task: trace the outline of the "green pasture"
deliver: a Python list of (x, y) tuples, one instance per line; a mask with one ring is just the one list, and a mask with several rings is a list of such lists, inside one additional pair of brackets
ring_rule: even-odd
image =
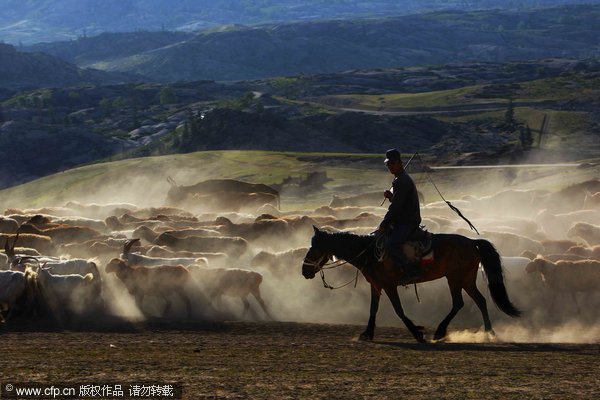
[[(481, 99), (472, 99), (468, 96), (477, 92), (481, 86), (469, 86), (463, 88), (448, 90), (419, 93), (400, 93), (388, 94), (366, 95), (356, 94), (328, 96), (324, 97), (325, 102), (329, 104), (336, 103), (342, 104), (347, 107), (392, 111), (401, 109), (441, 107), (461, 105), (478, 104), (489, 102), (489, 100)], [(493, 103), (499, 100), (494, 98)]]
[[(255, 183), (276, 184), (288, 177), (302, 178), (313, 172), (325, 172), (329, 180), (320, 188), (310, 188), (288, 187), (282, 191), (282, 210), (291, 210), (315, 208), (329, 203), (334, 193), (342, 196), (387, 189), (393, 179), (382, 163), (383, 155), (363, 154), (287, 153), (256, 151), (211, 151), (109, 162), (76, 168), (0, 191), (0, 208), (31, 208), (62, 205), (69, 201), (77, 201), (89, 203), (131, 203), (141, 206), (156, 206), (163, 205), (169, 186), (166, 178), (170, 176), (180, 185), (189, 185), (203, 180), (229, 178)], [(420, 161), (414, 160), (410, 171), (426, 202), (442, 200), (429, 180), (434, 181), (446, 199), (457, 199), (465, 195), (488, 195), (504, 189), (518, 189), (541, 188), (555, 190), (571, 183), (598, 178), (600, 170), (596, 159), (596, 165), (588, 168), (564, 167), (541, 167), (437, 170), (429, 173), (420, 173)], [(436, 166), (435, 158), (425, 157), (427, 165)]]

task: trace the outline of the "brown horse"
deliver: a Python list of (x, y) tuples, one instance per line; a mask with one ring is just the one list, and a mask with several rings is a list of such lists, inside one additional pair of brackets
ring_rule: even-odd
[(500, 257), (493, 245), (484, 239), (474, 240), (455, 234), (433, 234), (433, 246), (434, 262), (424, 267), (421, 278), (413, 282), (402, 281), (402, 272), (379, 261), (376, 255), (376, 237), (372, 235), (364, 236), (348, 233), (329, 233), (314, 227), (315, 231), (310, 248), (303, 262), (302, 273), (305, 278), (312, 279), (333, 256), (350, 263), (359, 269), (371, 286), (371, 294), (370, 317), (366, 329), (360, 336), (360, 340), (372, 340), (374, 336), (375, 322), (382, 290), (387, 294), (397, 314), (418, 342), (424, 342), (423, 327), (415, 325), (404, 313), (397, 290), (397, 286), (409, 283), (420, 283), (446, 277), (449, 285), (453, 303), (451, 311), (438, 326), (434, 336), (435, 341), (445, 337), (449, 323), (463, 306), (462, 289), (474, 300), (482, 314), (486, 332), (493, 333), (484, 296), (480, 293), (476, 286), (477, 269), (481, 263), (488, 278), (488, 284), (492, 299), (503, 312), (512, 317), (518, 317), (521, 313), (509, 300), (504, 284)]

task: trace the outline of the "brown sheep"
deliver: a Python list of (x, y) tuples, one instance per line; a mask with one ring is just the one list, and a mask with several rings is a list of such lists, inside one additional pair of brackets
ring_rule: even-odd
[(260, 290), (260, 286), (263, 280), (262, 276), (259, 272), (233, 268), (203, 268), (197, 265), (191, 265), (189, 268), (197, 282), (201, 284), (211, 300), (220, 302), (221, 296), (241, 297), (244, 307), (244, 315), (251, 310), (247, 295), (252, 294), (260, 305), (268, 319), (273, 319), (268, 311), (266, 305), (261, 296)]
[(238, 257), (244, 254), (248, 248), (248, 242), (242, 238), (238, 237), (198, 237), (194, 236), (182, 237), (178, 237), (170, 233), (161, 233), (153, 243), (160, 246), (167, 246), (172, 249), (177, 250), (204, 252), (222, 252), (234, 257)]
[(40, 253), (44, 255), (52, 255), (56, 254), (56, 247), (51, 238), (47, 236), (34, 234), (26, 234), (18, 234), (14, 235), (10, 234), (0, 234), (0, 243), (5, 242), (9, 240), (13, 242), (12, 247), (15, 246), (14, 242), (18, 239), (19, 245), (25, 247), (36, 249)]
[(539, 273), (544, 283), (550, 288), (556, 291), (567, 292), (592, 291), (596, 291), (600, 290), (600, 262), (591, 260), (571, 261), (560, 261), (554, 262), (538, 257), (529, 263), (526, 268), (527, 273)]
[(280, 276), (285, 274), (290, 271), (290, 268), (300, 264), (304, 258), (308, 250), (306, 247), (304, 247), (281, 252), (273, 253), (265, 251), (262, 251), (255, 255), (251, 262), (251, 267), (254, 268), (261, 268), (259, 267), (267, 268), (275, 274)]
[(40, 229), (31, 224), (24, 224), (19, 227), (19, 232), (46, 236), (50, 237), (55, 244), (76, 243), (76, 242), (80, 243), (92, 239), (99, 239), (105, 236), (97, 231), (88, 227), (76, 226), (62, 225), (46, 229)]
[(567, 233), (567, 237), (574, 238), (580, 238), (584, 240), (588, 245), (593, 246), (600, 244), (600, 226), (587, 223), (583, 222), (578, 222), (569, 229)]
[(139, 309), (143, 311), (142, 304), (145, 296), (158, 296), (163, 298), (166, 302), (162, 315), (166, 315), (171, 306), (170, 297), (175, 294), (179, 296), (185, 302), (188, 318), (191, 314), (191, 304), (190, 300), (185, 292), (186, 287), (190, 282), (191, 277), (188, 269), (180, 265), (163, 265), (151, 267), (131, 267), (123, 259), (115, 258), (110, 261), (105, 269), (107, 274), (114, 272), (123, 283), (129, 292), (134, 298)]

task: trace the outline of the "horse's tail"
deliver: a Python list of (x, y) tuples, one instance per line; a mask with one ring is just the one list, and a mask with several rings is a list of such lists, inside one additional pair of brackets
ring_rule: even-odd
[(506, 314), (513, 317), (518, 317), (523, 313), (512, 304), (508, 297), (504, 283), (500, 256), (494, 246), (488, 241), (483, 239), (473, 240), (479, 250), (481, 259), (481, 263), (488, 279), (488, 286), (493, 300), (498, 307)]

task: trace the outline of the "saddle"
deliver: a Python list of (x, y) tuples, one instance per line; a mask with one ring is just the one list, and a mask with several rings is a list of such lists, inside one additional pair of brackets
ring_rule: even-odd
[(433, 234), (429, 232), (421, 227), (419, 227), (408, 237), (408, 241), (402, 244), (402, 249), (405, 256), (409, 262), (416, 262), (420, 261), (421, 265), (433, 262)]
[[(401, 244), (402, 248), (402, 252), (406, 259), (406, 262), (410, 263), (419, 262), (421, 266), (424, 266), (433, 263), (433, 234), (429, 232), (422, 227), (418, 227), (414, 232), (410, 234), (407, 241)], [(393, 263), (385, 250), (378, 261), (386, 263)]]

